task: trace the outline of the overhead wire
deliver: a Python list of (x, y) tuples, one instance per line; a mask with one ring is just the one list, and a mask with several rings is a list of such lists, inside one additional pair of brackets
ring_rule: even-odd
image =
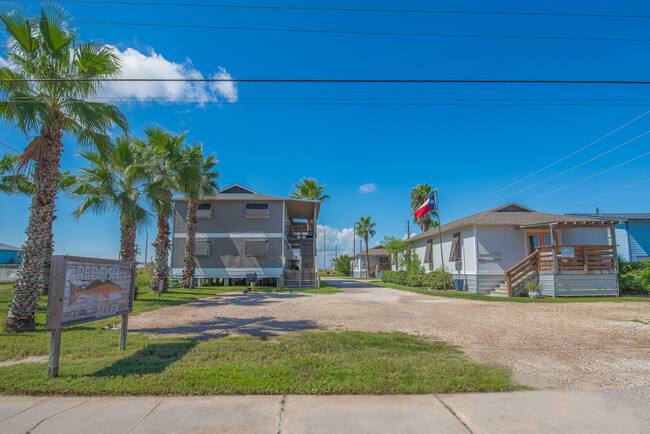
[(15, 152), (20, 153), (22, 152), (2, 142), (0, 142), (0, 146), (1, 145)]
[[(486, 15), (540, 16), (573, 17), (608, 18), (627, 18), (648, 19), (650, 15), (626, 14), (611, 14), (556, 12), (549, 12), (491, 11), (453, 10), (431, 9), (420, 9), (354, 8), (332, 7), (302, 6), (264, 5), (254, 5), (246, 4), (242, 5), (230, 4), (166, 2), (119, 1), (101, 0), (59, 0), (58, 3), (89, 4), (144, 6), (163, 6), (186, 7), (213, 8), (250, 9), (277, 10), (316, 11), (339, 12), (365, 12), (388, 13), (408, 13), (441, 14)], [(40, 3), (42, 0), (17, 0), (23, 3)]]
[(642, 181), (632, 184), (626, 186), (606, 193), (595, 196), (591, 198), (587, 199), (553, 210), (555, 212), (591, 201), (608, 195), (613, 194), (626, 189), (631, 188), (650, 181), (650, 178), (649, 178)]
[(563, 186), (554, 190), (535, 197), (521, 202), (521, 203), (525, 203), (533, 201), (578, 184), (620, 167), (644, 157), (650, 155), (650, 151), (626, 161), (594, 174), (575, 182)]
[(230, 30), (262, 31), (335, 34), (381, 36), (435, 37), (466, 38), (519, 39), (558, 40), (596, 41), (637, 42), (650, 42), (650, 38), (593, 37), (563, 36), (508, 35), (468, 34), (438, 33), (399, 32), (362, 31), (346, 30), (311, 29), (258, 27), (236, 26), (224, 26), (192, 24), (164, 23), (152, 23), (111, 21), (75, 20), (74, 23), (82, 24), (103, 25), (114, 25), (148, 27), (175, 28)]
[(500, 202), (505, 199), (512, 196), (523, 192), (549, 181), (573, 170), (599, 158), (646, 135), (650, 133), (650, 129), (636, 137), (614, 147), (604, 152), (581, 163), (534, 184), (518, 191), (502, 197), (496, 200), (487, 203), (480, 207), (474, 208), (468, 211), (469, 212), (476, 210), (485, 206)]
[(415, 84), (449, 84), (453, 83), (466, 84), (565, 84), (569, 85), (578, 84), (590, 84), (650, 85), (650, 81), (645, 80), (554, 80), (532, 79), (351, 79), (343, 78), (339, 79), (327, 78), (323, 79), (317, 78), (216, 78), (156, 78), (150, 77), (128, 78), (111, 77), (113, 78), (20, 78), (0, 79), (0, 83), (21, 82), (201, 82), (210, 83), (214, 82), (281, 83), (347, 83), (354, 84), (358, 83), (379, 84), (400, 84), (404, 83)]
[(617, 132), (633, 123), (647, 115), (650, 111), (646, 111), (646, 112), (629, 121), (604, 135), (582, 147), (574, 151), (546, 166), (520, 179), (501, 188), (479, 198), (459, 206), (453, 207), (449, 211), (459, 209), (477, 202), (509, 188), (522, 182), (546, 170), (571, 157), (597, 143)]

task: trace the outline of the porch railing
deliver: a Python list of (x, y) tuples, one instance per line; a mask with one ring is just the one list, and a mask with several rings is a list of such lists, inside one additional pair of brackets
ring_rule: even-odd
[(540, 269), (540, 250), (535, 250), (534, 252), (512, 267), (506, 271), (506, 280), (508, 297), (513, 297), (513, 288), (525, 279), (529, 277), (531, 273), (539, 273)]
[(555, 255), (553, 251), (553, 246), (543, 246), (537, 248), (540, 253), (540, 269), (543, 271), (566, 271), (564, 270), (583, 271), (586, 275), (591, 271), (597, 270), (606, 271), (616, 271), (617, 264), (614, 249), (611, 245), (575, 245), (573, 246), (555, 246)]

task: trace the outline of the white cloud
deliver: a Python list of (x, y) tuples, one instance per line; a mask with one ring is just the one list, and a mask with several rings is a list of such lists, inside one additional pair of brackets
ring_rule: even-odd
[[(100, 96), (132, 98), (143, 100), (154, 98), (189, 99), (196, 99), (197, 104), (208, 102), (222, 101), (235, 102), (238, 96), (236, 82), (185, 82), (181, 81), (171, 82), (117, 82), (109, 83), (101, 89)], [(128, 47), (122, 51), (115, 47), (111, 47), (118, 55), (122, 63), (120, 78), (162, 78), (185, 79), (204, 79), (203, 73), (193, 67), (191, 60), (187, 59), (182, 63), (170, 61), (150, 48), (146, 54)], [(218, 72), (212, 75), (213, 78), (231, 78), (230, 74), (220, 66)]]
[(359, 189), (360, 192), (366, 194), (374, 192), (377, 188), (377, 185), (374, 183), (368, 183), (360, 186)]
[[(347, 254), (351, 256), (353, 253), (353, 244), (354, 236), (352, 228), (337, 229), (326, 225), (317, 225), (317, 242), (318, 268), (323, 268), (323, 240), (325, 239), (326, 262), (327, 267), (331, 267), (331, 259), (335, 256), (335, 252), (339, 256)], [(356, 240), (356, 252), (359, 253), (359, 245), (360, 239), (357, 235)]]

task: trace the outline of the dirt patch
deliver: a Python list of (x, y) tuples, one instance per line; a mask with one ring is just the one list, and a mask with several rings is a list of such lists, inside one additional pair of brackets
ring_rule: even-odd
[(305, 330), (323, 330), (399, 331), (441, 339), (459, 347), (478, 361), (510, 367), (517, 381), (540, 388), (577, 388), (650, 386), (650, 336), (647, 325), (631, 320), (650, 317), (650, 303), (574, 303), (558, 304), (526, 303), (504, 303), (435, 297), (380, 287), (353, 281), (332, 281), (344, 292), (330, 295), (260, 293), (247, 294), (229, 293), (183, 305), (156, 310), (130, 318), (128, 329), (156, 336), (174, 336), (204, 339), (242, 334), (269, 336)]
[(0, 362), (0, 367), (12, 366), (13, 365), (23, 363), (36, 363), (47, 362), (48, 360), (48, 356), (31, 356), (23, 359), (13, 360), (11, 360)]

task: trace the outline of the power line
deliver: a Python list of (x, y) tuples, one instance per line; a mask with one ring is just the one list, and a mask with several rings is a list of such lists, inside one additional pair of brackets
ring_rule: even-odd
[[(617, 18), (639, 18), (643, 19), (650, 18), (650, 15), (616, 14), (572, 13), (540, 12), (493, 11), (444, 10), (402, 9), (353, 8), (317, 7), (269, 5), (243, 5), (221, 4), (185, 3), (163, 2), (116, 1), (66, 0), (61, 0), (57, 3), (94, 4), (117, 5), (148, 6), (166, 6), (212, 8), (255, 9), (278, 10), (319, 11), (350, 12), (406, 13), (443, 14), (484, 15), (541, 16), (572, 17)], [(41, 2), (41, 0), (17, 0), (20, 2)]]
[(588, 144), (552, 163), (516, 181), (490, 193), (472, 201), (453, 208), (451, 210), (459, 209), (484, 199), (522, 182), (548, 169), (595, 144), (629, 125), (647, 115), (650, 111), (648, 111), (631, 120)]
[(4, 143), (0, 142), (0, 146), (1, 145), (15, 152), (20, 153), (22, 152)]
[(190, 24), (164, 23), (121, 22), (113, 21), (93, 21), (75, 20), (74, 23), (82, 24), (103, 25), (114, 25), (148, 27), (175, 28), (204, 29), (229, 30), (260, 31), (314, 33), (356, 35), (383, 36), (433, 37), (476, 38), (507, 39), (523, 39), (556, 40), (597, 41), (640, 42), (650, 42), (650, 38), (634, 38), (600, 37), (542, 36), (518, 35), (502, 35), (468, 34), (428, 33), (396, 32), (360, 31), (314, 29), (278, 28), (234, 26), (225, 26)]
[(22, 78), (0, 79), (0, 83), (21, 82), (203, 82), (207, 83), (216, 82), (283, 83), (362, 83), (375, 84), (379, 83), (392, 84), (452, 84), (456, 83), (465, 84), (609, 84), (632, 85), (649, 85), (650, 81), (636, 80), (545, 80), (539, 79), (535, 80), (517, 79), (320, 79), (262, 78), (121, 78), (116, 77), (112, 78)]
[(627, 189), (644, 183), (650, 181), (650, 178), (649, 178), (642, 181), (623, 187), (591, 198), (565, 206), (552, 211), (555, 212), (581, 204), (587, 202), (618, 192)]
[[(483, 206), (490, 205), (512, 196), (523, 192), (540, 185), (546, 182), (571, 171), (613, 151), (638, 139), (650, 133), (650, 130), (649, 130), (632, 139), (629, 140), (606, 151), (581, 163), (543, 180), (536, 183), (532, 185), (510, 194), (502, 197), (501, 198), (483, 205)], [(479, 208), (473, 208), (471, 211), (478, 209)]]
[(533, 198), (522, 202), (523, 203), (530, 202), (562, 190), (573, 186), (600, 175), (639, 159), (648, 155), (650, 155), (650, 151), (626, 161), (594, 174), (580, 180), (546, 193)]

